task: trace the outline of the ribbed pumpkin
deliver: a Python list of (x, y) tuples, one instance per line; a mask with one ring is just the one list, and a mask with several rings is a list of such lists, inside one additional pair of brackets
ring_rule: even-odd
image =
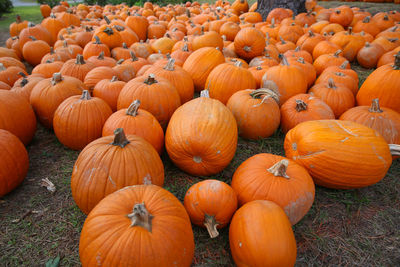
[(332, 110), (336, 118), (339, 118), (342, 113), (351, 108), (354, 107), (355, 103), (354, 95), (349, 88), (342, 84), (335, 84), (332, 78), (329, 78), (328, 82), (320, 83), (314, 85), (309, 91), (309, 93), (319, 98), (327, 104)]
[(54, 73), (59, 73), (62, 68), (64, 64), (64, 62), (58, 61), (48, 60), (47, 62), (39, 64), (32, 69), (32, 74), (39, 74), (41, 75), (45, 78), (50, 78), (52, 77)]
[(308, 87), (306, 77), (304, 71), (297, 66), (290, 65), (287, 60), (285, 56), (282, 56), (282, 61), (280, 65), (269, 68), (266, 72), (263, 77), (263, 82), (269, 80), (274, 82), (278, 85), (280, 97), (280, 102), (281, 104), (285, 103), (288, 99), (294, 95), (302, 93), (306, 93)]
[(0, 81), (1, 81), (9, 85), (9, 86), (13, 86), (17, 79), (18, 80), (20, 78), (20, 74), (18, 73), (22, 73), (26, 75), (27, 75), (27, 72), (23, 69), (17, 66), (10, 66), (6, 68), (1, 62), (0, 64)]
[(366, 42), (365, 46), (358, 51), (357, 57), (357, 61), (359, 64), (365, 68), (375, 68), (381, 56), (385, 53), (383, 48), (378, 44), (371, 44), (368, 42)]
[(90, 143), (79, 155), (74, 165), (71, 180), (71, 189), (73, 198), (80, 209), (87, 214), (106, 196), (126, 186), (141, 184), (153, 184), (162, 186), (164, 181), (164, 170), (162, 162), (159, 156), (153, 147), (141, 137), (134, 135), (127, 135), (126, 137), (122, 128), (118, 128), (113, 135), (100, 138)]
[(250, 89), (256, 89), (256, 82), (253, 76), (250, 71), (242, 67), (242, 62), (238, 61), (234, 64), (226, 63), (219, 65), (212, 70), (208, 77), (206, 81), (206, 86), (209, 91), (210, 97), (216, 99), (220, 100), (224, 104), (226, 104), (231, 96), (235, 93), (241, 90)]
[(294, 266), (296, 259), (297, 251), (296, 242), (290, 221), (281, 207), (271, 201), (263, 200), (256, 200), (248, 203), (241, 207), (234, 215), (231, 222), (229, 230), (229, 240), (231, 253), (234, 261), (238, 267), (253, 266)]
[(379, 105), (379, 99), (373, 99), (371, 106), (359, 106), (352, 108), (348, 110), (340, 116), (340, 120), (346, 120), (355, 122), (369, 127), (373, 129), (382, 135), (388, 144), (400, 144), (400, 114), (393, 110), (389, 108), (381, 108)]
[(186, 103), (177, 109), (171, 118), (170, 122), (167, 129), (165, 139), (166, 148), (170, 158), (180, 169), (190, 174), (200, 176), (206, 176), (218, 173), (224, 169), (230, 162), (234, 156), (236, 150), (237, 138), (237, 125), (234, 117), (227, 107), (217, 100), (208, 98), (208, 91), (203, 91), (202, 96)]
[(110, 25), (106, 24), (104, 24), (96, 29), (94, 32), (92, 41), (93, 40), (94, 42), (96, 40), (95, 36), (99, 37), (100, 42), (108, 46), (109, 50), (122, 45), (122, 38), (119, 32)]
[(110, 57), (106, 57), (104, 56), (104, 52), (99, 52), (101, 53), (97, 56), (92, 56), (87, 59), (87, 62), (89, 62), (93, 64), (96, 67), (104, 66), (111, 67), (111, 68), (116, 66), (117, 62), (116, 60)]
[(75, 95), (81, 95), (83, 90), (87, 89), (82, 82), (76, 78), (67, 76), (63, 76), (59, 73), (55, 73), (52, 78), (45, 79), (36, 84), (32, 90), (30, 98), (30, 102), (36, 114), (39, 121), (43, 125), (47, 128), (52, 128), (54, 112), (63, 101), (69, 97)]
[(339, 72), (329, 71), (329, 68), (328, 71), (325, 71), (321, 73), (321, 74), (315, 82), (315, 84), (325, 83), (329, 82), (329, 78), (333, 80), (335, 84), (341, 84), (348, 88), (352, 92), (354, 96), (357, 94), (358, 90), (358, 79), (356, 80), (355, 81), (354, 77), (347, 74), (343, 72)]
[(107, 66), (102, 66), (94, 68), (87, 73), (84, 79), (84, 84), (89, 88), (87, 89), (93, 90), (96, 84), (102, 80), (105, 79), (113, 79), (111, 78), (118, 75), (118, 73), (114, 69)]
[[(173, 194), (162, 188), (154, 185), (138, 185), (124, 188), (108, 196), (99, 203), (88, 216), (82, 229), (79, 246), (80, 259), (83, 267), (91, 266), (99, 264), (105, 266), (123, 266), (127, 267), (142, 266), (175, 266), (190, 267), (194, 254), (194, 239), (189, 218), (182, 204)], [(114, 244), (118, 244), (118, 250), (113, 249)]]
[(118, 100), (118, 109), (128, 108), (132, 102), (137, 99), (140, 100), (142, 108), (148, 111), (157, 118), (163, 128), (166, 128), (167, 124), (175, 110), (181, 105), (179, 94), (173, 84), (164, 78), (150, 74), (151, 75), (137, 77), (126, 84), (120, 93)]
[(109, 47), (105, 44), (101, 42), (98, 36), (94, 36), (94, 42), (90, 42), (84, 47), (83, 52), (84, 59), (88, 59), (92, 56), (99, 56), (101, 52), (103, 52), (105, 56), (110, 57), (111, 54), (110, 51)]
[(315, 59), (313, 66), (314, 66), (317, 73), (317, 75), (319, 75), (326, 69), (331, 66), (339, 66), (343, 64), (343, 63), (347, 61), (345, 57), (340, 56), (340, 55), (342, 51), (338, 50), (333, 54), (326, 54), (322, 55)]
[(96, 97), (90, 97), (89, 91), (84, 90), (81, 96), (71, 96), (62, 102), (54, 113), (53, 125), (54, 131), (59, 141), (64, 145), (72, 149), (77, 150), (83, 149), (86, 145), (102, 136), (102, 129), (105, 122), (112, 113), (111, 109), (105, 101)]
[(98, 97), (104, 100), (111, 108), (114, 113), (117, 109), (117, 105), (118, 97), (123, 87), (125, 86), (126, 82), (118, 80), (119, 79), (115, 76), (111, 79), (106, 79), (102, 80), (96, 84), (93, 90), (93, 95), (94, 97)]
[(29, 104), (30, 99), (30, 95), (35, 85), (39, 82), (44, 79), (42, 76), (37, 76), (33, 75), (27, 76), (25, 74), (18, 80), (17, 80), (11, 90), (19, 95), (24, 97), (27, 101)]
[(237, 92), (231, 96), (227, 104), (227, 106), (234, 116), (238, 125), (239, 133), (240, 136), (247, 139), (257, 139), (266, 138), (272, 135), (277, 129), (280, 123), (279, 98), (276, 92), (272, 90), (263, 88), (255, 90), (242, 90)]
[(1, 157), (0, 166), (0, 197), (2, 197), (13, 190), (15, 188), (23, 181), (27, 174), (29, 165), (29, 161), (28, 154), (25, 148), (23, 143), (13, 134), (6, 130), (0, 129), (0, 159)]
[(152, 145), (161, 156), (164, 145), (164, 132), (156, 118), (149, 112), (143, 109), (139, 109), (140, 104), (140, 100), (136, 100), (126, 109), (121, 109), (111, 115), (104, 124), (102, 134), (103, 136), (112, 135), (116, 128), (123, 128), (127, 135), (136, 135), (142, 137)]
[(82, 55), (78, 54), (76, 58), (77, 59), (71, 59), (65, 62), (60, 71), (60, 73), (64, 76), (69, 76), (74, 77), (82, 81), (83, 82), (85, 77), (89, 71), (93, 69), (95, 67), (92, 63), (88, 62), (85, 62), (84, 58)]
[(315, 194), (315, 188), (313, 180), (306, 170), (300, 165), (293, 161), (277, 155), (262, 153), (251, 157), (242, 163), (235, 172), (232, 179), (232, 187), (238, 195), (239, 206), (254, 200), (267, 200), (272, 201), (280, 206), (286, 213), (292, 225), (300, 221), (310, 209), (313, 203)]
[(21, 96), (14, 92), (6, 90), (0, 90), (0, 128), (8, 131), (19, 138), (26, 146), (32, 139), (35, 133), (36, 129), (36, 118), (32, 108), (30, 104), (26, 100), (23, 96)]
[[(285, 138), (284, 145), (286, 156), (300, 164), (307, 169), (313, 178), (315, 183), (325, 187), (341, 189), (359, 188), (368, 186), (379, 182), (386, 174), (392, 162), (391, 152), (388, 145), (383, 137), (374, 130), (363, 125), (351, 121), (331, 120), (318, 120), (316, 121), (309, 121), (299, 124), (288, 132)], [(393, 152), (394, 155), (400, 155), (400, 149), (397, 148), (397, 153)]]
[(206, 86), (206, 81), (208, 76), (213, 69), (220, 64), (225, 63), (225, 59), (222, 53), (218, 49), (208, 47), (204, 47), (197, 50), (192, 53), (186, 60), (182, 68), (189, 73), (193, 80), (196, 91), (202, 91)]
[(25, 60), (26, 61), (33, 66), (40, 64), (42, 57), (46, 55), (46, 54), (50, 52), (50, 48), (49, 44), (42, 40), (38, 40), (34, 37), (32, 36), (28, 36), (31, 40), (26, 42), (22, 50), (22, 54)]
[(281, 115), (281, 125), (282, 131), (286, 133), (300, 123), (305, 121), (316, 120), (331, 119), (335, 119), (335, 116), (331, 108), (323, 101), (317, 97), (307, 94), (299, 94), (292, 97), (285, 102), (281, 107), (280, 113)]
[(168, 62), (164, 67), (158, 66), (154, 66), (148, 69), (143, 75), (148, 75), (152, 73), (158, 77), (162, 77), (166, 79), (172, 83), (176, 88), (180, 98), (182, 104), (187, 102), (193, 99), (194, 93), (194, 86), (193, 81), (189, 73), (180, 67), (175, 65), (175, 59), (170, 58)]
[(358, 105), (369, 105), (373, 99), (378, 98), (381, 106), (390, 108), (400, 113), (400, 51), (396, 56), (395, 60), (394, 65), (385, 65), (380, 67), (370, 74), (361, 87), (357, 95), (357, 101)]
[(227, 183), (211, 179), (202, 181), (191, 186), (186, 193), (184, 200), (184, 206), (193, 224), (203, 227), (206, 227), (211, 238), (216, 238), (219, 234), (217, 230), (226, 226), (230, 221), (237, 208), (237, 197), (235, 192)]
[(235, 52), (242, 58), (248, 60), (253, 58), (262, 54), (266, 45), (263, 33), (259, 30), (251, 27), (247, 27), (240, 30), (235, 37), (234, 42)]

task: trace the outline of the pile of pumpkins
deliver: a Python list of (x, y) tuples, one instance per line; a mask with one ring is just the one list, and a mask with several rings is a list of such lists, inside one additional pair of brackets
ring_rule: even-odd
[[(59, 141), (68, 148), (81, 151), (75, 163), (71, 179), (72, 196), (81, 210), (88, 215), (82, 230), (79, 248), (82, 265), (165, 266), (190, 266), (194, 255), (194, 241), (191, 223), (206, 228), (212, 238), (218, 236), (218, 229), (230, 224), (229, 237), (232, 256), (238, 266), (292, 266), (296, 260), (296, 242), (291, 227), (304, 217), (313, 204), (316, 184), (331, 188), (344, 189), (365, 187), (376, 183), (384, 177), (396, 155), (400, 154), (400, 12), (390, 12), (373, 14), (345, 6), (325, 10), (313, 1), (306, 1), (309, 12), (296, 15), (290, 10), (278, 8), (271, 11), (265, 21), (245, 0), (230, 3), (219, 0), (212, 4), (196, 2), (162, 7), (148, 2), (142, 7), (121, 5), (89, 6), (80, 4), (71, 8), (65, 1), (52, 8), (42, 4), (43, 21), (36, 25), (19, 18), (10, 27), (10, 37), (0, 51), (0, 195), (7, 194), (22, 182), (27, 173), (29, 161), (25, 147), (34, 137), (37, 119), (44, 127), (53, 130)], [(233, 175), (231, 185), (209, 178), (190, 187), (182, 203), (164, 188), (164, 167), (160, 156), (165, 149), (173, 164), (188, 174), (202, 177), (217, 174), (229, 165), (236, 152), (238, 136), (247, 139), (267, 138), (280, 128), (286, 135), (284, 145), (286, 157), (263, 153), (252, 156), (241, 164)], [(376, 68), (359, 89), (358, 75), (349, 64), (354, 61), (367, 68)], [(30, 72), (22, 61), (29, 63), (33, 68)]]

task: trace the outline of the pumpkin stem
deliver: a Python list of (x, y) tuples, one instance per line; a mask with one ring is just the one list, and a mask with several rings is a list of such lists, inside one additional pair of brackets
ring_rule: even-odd
[(17, 74), (23, 77), (23, 78), (27, 78), (26, 74), (22, 72), (20, 72)]
[(279, 57), (281, 60), (281, 64), (287, 66), (289, 66), (289, 62), (287, 60), (286, 56), (285, 56), (282, 54), (280, 54)]
[(111, 23), (110, 19), (106, 16), (104, 16), (104, 19), (108, 25), (109, 24)]
[(348, 27), (348, 35), (352, 35), (352, 27)]
[(1, 62), (0, 64), (0, 71), (5, 71), (6, 69), (6, 68)]
[(341, 72), (335, 72), (334, 75), (342, 77), (345, 77), (347, 75)]
[(309, 37), (314, 37), (315, 35), (313, 31), (309, 30), (308, 33), (309, 33)]
[(123, 59), (121, 59), (117, 61), (117, 65), (121, 65), (125, 60)]
[(256, 70), (262, 70), (262, 68), (259, 64), (257, 67), (256, 65)]
[(114, 132), (114, 139), (112, 143), (110, 144), (116, 146), (121, 146), (119, 147), (123, 148), (128, 144), (131, 142), (127, 139), (125, 134), (122, 128), (117, 128)]
[(113, 76), (111, 80), (110, 81), (110, 82), (114, 82), (119, 81), (118, 77), (117, 76)]
[(237, 61), (233, 64), (237, 67), (242, 67), (243, 64), (240, 60), (235, 60)]
[(350, 62), (346, 60), (346, 61), (343, 62), (342, 65), (341, 64), (339, 68), (342, 69), (346, 69), (346, 68), (349, 63)]
[(114, 34), (114, 32), (111, 27), (107, 27), (102, 31), (105, 33), (110, 36)]
[(152, 219), (155, 217), (149, 213), (145, 206), (144, 202), (139, 204), (139, 203), (134, 205), (133, 212), (127, 215), (128, 218), (131, 219), (131, 227), (138, 226), (142, 227), (149, 231), (150, 232), (152, 232)]
[(368, 16), (364, 18), (362, 22), (365, 23), (369, 23), (371, 18), (372, 17)]
[(130, 115), (131, 116), (136, 117), (137, 115), (138, 110), (141, 103), (140, 100), (137, 100), (133, 101), (130, 105), (127, 110), (126, 115)]
[(366, 42), (365, 45), (365, 47), (369, 48), (371, 46), (369, 42)]
[(80, 99), (83, 100), (90, 100), (91, 98), (90, 94), (88, 90), (83, 90), (82, 95)]
[(393, 67), (394, 70), (400, 70), (400, 51), (395, 55), (395, 59)]
[(83, 55), (79, 54), (78, 54), (76, 58), (76, 60), (75, 64), (83, 65), (87, 63), (84, 61)]
[(244, 46), (243, 49), (245, 52), (251, 52), (251, 47), (249, 46)]
[(255, 99), (260, 99), (262, 95), (263, 96), (264, 96), (262, 100), (259, 104), (254, 105), (253, 107), (257, 107), (263, 104), (268, 98), (273, 98), (279, 105), (279, 95), (275, 88), (262, 88), (255, 90), (250, 93), (250, 96)]
[(333, 79), (331, 78), (329, 78), (328, 83), (328, 88), (332, 89), (336, 89), (337, 88), (335, 84)]
[(394, 144), (389, 144), (389, 148), (392, 156), (400, 156), (400, 145)]
[(138, 59), (133, 51), (130, 51), (131, 60), (134, 61), (138, 61)]
[(97, 59), (102, 60), (104, 60), (104, 51), (101, 51), (97, 58)]
[(342, 50), (338, 49), (340, 50), (337, 50), (334, 54), (335, 57), (339, 57), (339, 56), (342, 52)]
[(217, 232), (217, 226), (220, 225), (216, 222), (215, 217), (207, 214), (205, 214), (204, 219), (204, 223), (203, 223), (205, 227), (206, 227), (208, 232), (210, 236), (210, 238), (214, 238), (218, 236), (219, 234), (218, 230)]
[(209, 90), (207, 89), (203, 90), (200, 92), (200, 97), (203, 97), (210, 98), (209, 94)]
[(301, 51), (300, 50), (300, 46), (297, 46), (294, 51), (297, 52)]
[(291, 178), (286, 174), (286, 172), (288, 167), (289, 161), (286, 159), (282, 159), (282, 160), (275, 164), (267, 170), (269, 172), (275, 176), (278, 177), (283, 177), (289, 179)]
[(127, 44), (124, 42), (122, 45), (122, 46), (124, 49), (128, 49)]
[(303, 101), (299, 99), (296, 99), (295, 102), (296, 102), (296, 106), (295, 108), (297, 112), (299, 112), (307, 110), (307, 106), (308, 107), (306, 103)]
[(167, 63), (165, 67), (163, 68), (166, 70), (170, 71), (174, 71), (175, 69), (174, 65), (175, 63), (175, 59), (171, 58), (170, 58)]
[(16, 23), (18, 24), (22, 22), (21, 19), (20, 15), (16, 15)]
[(182, 48), (182, 51), (187, 52), (189, 52), (188, 45), (186, 42)]
[(63, 78), (61, 74), (62, 73), (54, 73), (52, 79), (52, 84), (53, 86), (62, 81), (63, 79)]
[(153, 74), (149, 74), (148, 78), (143, 82), (147, 84), (147, 85), (151, 85), (158, 82), (157, 81), (155, 78), (155, 75)]
[(37, 39), (33, 36), (29, 36), (29, 38), (33, 41), (37, 41)]
[(282, 44), (286, 44), (285, 40), (281, 37), (279, 37), (281, 41)]
[(101, 44), (101, 42), (98, 36), (96, 34), (94, 37), (95, 41), (94, 44)]
[(305, 64), (305, 62), (304, 58), (300, 57), (299, 57), (297, 61), (301, 63), (301, 64)]
[(369, 112), (374, 113), (381, 113), (384, 111), (380, 109), (379, 100), (380, 99), (376, 98), (374, 100), (373, 98), (371, 105), (369, 109)]

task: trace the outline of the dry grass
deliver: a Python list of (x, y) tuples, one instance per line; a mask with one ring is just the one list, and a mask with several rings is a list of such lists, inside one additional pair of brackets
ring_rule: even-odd
[[(57, 140), (53, 133), (39, 126), (34, 140), (28, 147), (30, 159), (30, 167), (28, 175), (22, 185), (0, 200), (0, 266), (42, 266), (50, 259), (61, 257), (61, 266), (79, 266), (79, 257), (78, 253), (79, 235), (85, 216), (76, 206), (71, 196), (70, 187), (70, 177), (73, 165), (79, 153), (63, 147)], [(314, 205), (304, 219), (294, 227), (298, 248), (297, 265), (302, 266), (400, 266), (400, 178), (400, 162), (396, 159), (386, 177), (376, 185), (367, 188), (354, 190), (335, 190), (317, 187)], [(193, 226), (196, 243), (196, 248), (193, 266), (233, 266), (229, 248), (228, 229), (221, 229), (219, 237), (213, 240), (209, 239), (206, 229)], [(239, 140), (236, 156), (228, 167), (221, 173), (212, 177), (229, 183), (236, 168), (247, 158), (258, 153), (271, 153), (283, 155), (283, 134), (279, 132), (270, 138), (259, 141)], [(165, 188), (172, 192), (181, 200), (190, 186), (202, 179), (184, 173), (177, 169), (164, 153), (162, 158), (165, 166)], [(52, 194), (39, 185), (41, 178), (49, 178), (57, 187), (56, 193)], [(355, 65), (352, 67), (359, 73), (361, 83), (371, 71)], [(7, 37), (6, 30), (0, 30), (1, 45)], [(323, 5), (338, 5), (338, 3), (324, 2)]]

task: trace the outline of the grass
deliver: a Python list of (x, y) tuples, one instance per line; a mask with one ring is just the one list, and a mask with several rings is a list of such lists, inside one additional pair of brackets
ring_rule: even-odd
[[(40, 126), (31, 144), (27, 147), (30, 159), (30, 167), (28, 175), (21, 186), (0, 200), (0, 266), (43, 266), (47, 261), (60, 257), (61, 261), (60, 266), (79, 266), (79, 256), (78, 251), (80, 231), (86, 217), (75, 204), (71, 196), (70, 179), (73, 165), (79, 153), (68, 149), (61, 145), (53, 133)], [(336, 190), (317, 187), (315, 202), (306, 217), (293, 227), (295, 233), (298, 249), (297, 266), (340, 266), (344, 265), (359, 266), (400, 266), (400, 175), (400, 160), (396, 159), (393, 163), (386, 177), (375, 185), (366, 188), (351, 190)], [(228, 228), (221, 229), (219, 238), (210, 240), (205, 229), (193, 226), (196, 245), (193, 266), (233, 266), (229, 245)], [(249, 141), (239, 138), (236, 155), (229, 166), (220, 173), (211, 177), (230, 183), (233, 173), (242, 162), (253, 155), (260, 153), (270, 153), (284, 155), (283, 145), (284, 135), (279, 131), (272, 137), (257, 141)], [(165, 168), (165, 188), (173, 193), (182, 201), (188, 188), (202, 179), (185, 174), (172, 164), (165, 152), (162, 157)], [(38, 7), (19, 7), (14, 10), (13, 14), (6, 14), (5, 20), (0, 21), (0, 37), (4, 37), (1, 45), (8, 36), (8, 26), (18, 12), (26, 20), (39, 22), (41, 17)], [(38, 184), (42, 178), (49, 178), (58, 189), (52, 194)], [(352, 68), (358, 72), (361, 84), (372, 71), (353, 64)], [(343, 2), (320, 2), (324, 6), (338, 6)], [(392, 5), (372, 4), (381, 8)], [(349, 5), (360, 5), (353, 2)], [(364, 7), (370, 7), (364, 3)]]
[(40, 12), (40, 10), (38, 6), (24, 6), (22, 7), (14, 7), (12, 12), (10, 13), (5, 13), (1, 19), (0, 17), (0, 31), (8, 30), (10, 24), (14, 22), (17, 15), (21, 16), (22, 20), (25, 20), (30, 21), (34, 23), (38, 23), (42, 20), (42, 16)]

